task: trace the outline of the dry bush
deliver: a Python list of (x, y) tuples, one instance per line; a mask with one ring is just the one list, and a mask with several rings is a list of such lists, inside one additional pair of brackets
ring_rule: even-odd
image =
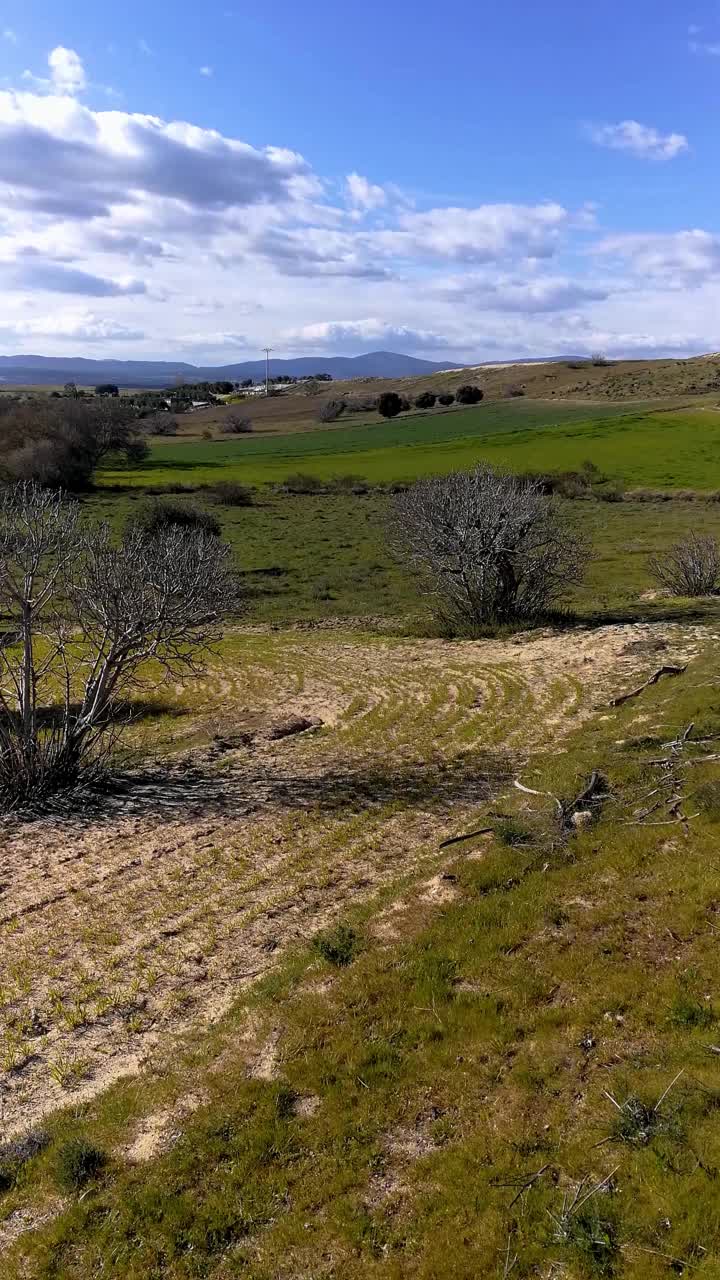
[(717, 593), (720, 576), (720, 548), (716, 539), (712, 535), (703, 536), (692, 533), (686, 538), (676, 543), (667, 550), (652, 557), (648, 562), (648, 569), (658, 585), (676, 596), (699, 597)]
[(503, 474), (481, 464), (471, 472), (424, 480), (394, 500), (390, 534), (396, 553), (419, 569), (428, 581), (439, 614), (448, 622), (469, 627), (509, 623), (542, 615), (582, 578), (588, 556), (584, 542), (572, 528), (562, 507), (543, 494), (540, 482)]
[(236, 588), (227, 568), (228, 548), (212, 535), (171, 526), (150, 537), (136, 527), (128, 530), (119, 544), (113, 541), (108, 525), (83, 522), (78, 505), (35, 485), (20, 484), (0, 494), (0, 611), (7, 628), (0, 640), (0, 806), (6, 809), (27, 805), (41, 806), (51, 795), (91, 778), (111, 734), (114, 708), (138, 684), (141, 667), (152, 661), (168, 674), (194, 665), (195, 659), (218, 635), (219, 620), (236, 600)]
[(345, 401), (341, 399), (332, 399), (325, 402), (319, 409), (317, 415), (318, 420), (323, 423), (328, 423), (333, 422), (340, 418), (344, 412), (347, 406)]
[(251, 419), (236, 412), (230, 412), (222, 419), (221, 430), (223, 434), (251, 434), (254, 428)]

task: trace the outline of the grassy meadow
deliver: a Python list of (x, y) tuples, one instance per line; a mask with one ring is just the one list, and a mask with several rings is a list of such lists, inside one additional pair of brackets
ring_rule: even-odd
[[(48, 1121), (45, 1149), (28, 1159), (0, 1203), (0, 1211), (48, 1214), (3, 1261), (6, 1280), (113, 1279), (295, 1280), (301, 1276), (348, 1280), (464, 1280), (549, 1277), (661, 1280), (676, 1274), (715, 1280), (720, 1266), (720, 1216), (718, 1212), (720, 967), (717, 944), (717, 844), (720, 807), (712, 747), (701, 743), (720, 731), (715, 664), (709, 654), (694, 661), (691, 674), (650, 688), (642, 698), (573, 726), (559, 749), (558, 737), (511, 762), (537, 794), (481, 794), (494, 772), (507, 777), (508, 757), (471, 751), (477, 797), (474, 812), (445, 813), (446, 835), (486, 827), (491, 831), (438, 855), (431, 886), (401, 880), (368, 904), (359, 901), (255, 986), (219, 1025), (191, 1038), (142, 1077), (121, 1080), (99, 1098), (70, 1107)], [(589, 829), (560, 834), (551, 796), (576, 797), (593, 769), (602, 773), (606, 795)], [(669, 794), (679, 784), (692, 823), (638, 823), (635, 814), (656, 787)], [(127, 1158), (128, 1143), (160, 1117), (176, 1118), (174, 1140), (142, 1164)], [(527, 722), (529, 690), (507, 673), (505, 715)], [(692, 722), (698, 727), (665, 782), (656, 761)], [(387, 751), (399, 731), (386, 706), (372, 736)]]
[(281, 482), (290, 472), (308, 472), (326, 480), (338, 474), (360, 474), (373, 483), (412, 480), (427, 474), (440, 474), (469, 467), (481, 459), (519, 471), (578, 468), (589, 458), (603, 471), (622, 478), (628, 487), (720, 489), (720, 410), (712, 405), (664, 409), (646, 406), (566, 404), (520, 400), (486, 404), (449, 413), (413, 415), (382, 424), (350, 426), (283, 435), (249, 436), (235, 441), (221, 435), (211, 440), (183, 439), (156, 440), (150, 458), (139, 466), (101, 472), (100, 483), (107, 487), (145, 487), (176, 483), (202, 485), (226, 478), (254, 485)]
[[(0, 920), (0, 1113), (14, 1141), (0, 1140), (0, 1273), (4, 1280), (374, 1280), (720, 1280), (720, 974), (718, 885), (720, 693), (717, 673), (720, 615), (715, 601), (664, 600), (649, 592), (648, 556), (693, 531), (720, 532), (720, 410), (708, 407), (566, 404), (521, 400), (379, 424), (229, 440), (157, 440), (146, 464), (104, 472), (85, 507), (120, 528), (162, 487), (186, 486), (170, 500), (213, 510), (244, 579), (248, 604), (200, 671), (138, 691), (128, 745), (142, 760), (141, 784), (108, 798), (103, 810), (7, 826)], [(582, 625), (467, 641), (436, 635), (421, 584), (387, 548), (388, 483), (471, 465), (482, 458), (520, 471), (573, 469), (588, 460), (629, 487), (670, 491), (665, 499), (572, 500), (566, 508), (594, 549), (586, 580), (567, 602)], [(291, 494), (276, 488), (292, 472), (366, 477), (370, 490)], [(207, 487), (226, 479), (254, 486), (252, 506), (221, 506)], [(306, 733), (276, 733), (288, 717), (308, 717)], [(643, 683), (667, 663), (674, 674)]]

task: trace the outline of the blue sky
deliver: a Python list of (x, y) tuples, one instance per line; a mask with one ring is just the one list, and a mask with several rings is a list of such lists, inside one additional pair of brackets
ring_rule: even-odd
[(261, 7), (227, 1), (147, 0), (106, 7), (87, 0), (11, 0), (0, 6), (0, 283), (3, 288), (1, 351), (183, 358), (217, 362), (248, 358), (267, 341), (279, 352), (357, 352), (382, 346), (454, 361), (604, 350), (611, 354), (689, 353), (720, 348), (720, 229), (717, 225), (716, 106), (720, 81), (720, 4), (608, 0), (594, 9), (567, 1), (428, 4), (373, 0), (352, 7), (318, 0)]

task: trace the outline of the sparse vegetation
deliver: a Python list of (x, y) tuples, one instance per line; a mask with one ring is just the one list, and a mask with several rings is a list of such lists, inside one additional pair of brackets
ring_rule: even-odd
[(224, 434), (235, 435), (251, 434), (253, 430), (253, 424), (251, 419), (234, 411), (225, 415), (222, 421), (222, 430)]
[[(325, 1272), (345, 1278), (598, 1276), (658, 1280), (667, 1273), (711, 1273), (720, 1249), (715, 1206), (718, 1027), (715, 865), (718, 823), (717, 600), (648, 598), (650, 557), (665, 564), (690, 539), (720, 535), (720, 505), (709, 497), (714, 413), (628, 411), (487, 401), (481, 407), (285, 436), (201, 442), (202, 420), (182, 419), (183, 440), (157, 440), (148, 459), (103, 470), (112, 483), (78, 504), (31, 487), (45, 530), (58, 526), (29, 585), (17, 527), (0, 548), (15, 587), (2, 598), (9, 731), (25, 744), (23, 629), (31, 621), (36, 744), (78, 726), (89, 667), (107, 661), (101, 635), (128, 634), (128, 620), (181, 610), (184, 630), (125, 669), (96, 723), (97, 733), (125, 718), (132, 757), (152, 760), (94, 810), (44, 823), (8, 823), (3, 858), (0, 983), (3, 1120), (16, 1130), (48, 1103), (65, 1108), (0, 1149), (2, 1280), (85, 1280), (89, 1276), (224, 1280), (228, 1270), (266, 1280)], [(253, 625), (229, 627), (198, 672), (191, 661), (199, 634), (215, 628), (209, 583), (223, 581), (220, 604), (235, 597), (226, 567), (231, 553), (243, 567)], [(585, 626), (534, 627), (562, 599)], [(580, 381), (614, 379), (617, 369), (584, 364)], [(142, 489), (173, 492), (173, 502), (146, 505)], [(401, 404), (420, 397), (424, 383), (401, 383)], [(393, 556), (382, 542), (392, 508)], [(622, 480), (648, 485), (635, 502)], [(508, 374), (487, 372), (494, 396)], [(100, 1090), (109, 1063), (117, 1082)], [(557, 376), (551, 365), (527, 380)]]
[(720, 584), (720, 546), (716, 538), (710, 535), (699, 535), (693, 532), (684, 541), (675, 544), (662, 554), (652, 557), (649, 563), (649, 571), (658, 585), (676, 596), (701, 597), (715, 594)]
[(481, 466), (469, 473), (462, 473), (442, 479), (422, 481), (394, 501), (392, 529), (398, 550), (426, 576), (438, 613), (451, 624), (471, 628), (492, 623), (505, 624), (535, 618), (548, 611), (583, 576), (587, 554), (577, 533), (570, 527), (562, 510), (543, 494), (541, 485), (531, 480), (521, 480)]
[(168, 671), (192, 667), (193, 657), (212, 641), (218, 619), (232, 597), (225, 561), (227, 549), (217, 537), (169, 523), (156, 528), (134, 524), (116, 546), (107, 526), (85, 524), (75, 503), (31, 485), (18, 485), (0, 494), (0, 604), (7, 628), (0, 654), (0, 804), (6, 809), (46, 803), (51, 796), (93, 778), (111, 729), (113, 705), (132, 687), (141, 666), (152, 659)]

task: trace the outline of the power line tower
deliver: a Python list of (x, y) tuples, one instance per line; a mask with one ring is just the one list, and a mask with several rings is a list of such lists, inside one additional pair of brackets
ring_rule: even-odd
[(268, 347), (263, 349), (266, 355), (266, 396), (269, 396), (269, 388), (270, 366), (270, 359), (269, 361), (270, 354), (273, 349)]

